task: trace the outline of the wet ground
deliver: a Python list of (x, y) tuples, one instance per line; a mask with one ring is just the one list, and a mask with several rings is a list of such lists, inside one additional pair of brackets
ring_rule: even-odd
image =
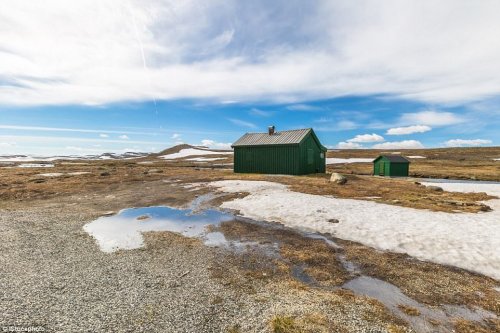
[[(115, 215), (101, 217), (84, 226), (84, 230), (96, 239), (102, 251), (107, 252), (135, 249), (146, 246), (142, 233), (169, 231), (188, 237), (200, 239), (205, 246), (222, 248), (239, 258), (240, 268), (247, 271), (256, 271), (264, 276), (280, 279), (291, 278), (305, 287), (333, 293), (342, 290), (351, 290), (355, 295), (368, 297), (382, 303), (392, 315), (407, 323), (417, 333), (452, 332), (457, 321), (464, 321), (482, 327), (492, 326), (491, 321), (498, 321), (497, 315), (478, 306), (470, 306), (453, 304), (425, 305), (408, 296), (398, 287), (377, 277), (366, 275), (360, 265), (348, 259), (343, 246), (330, 236), (316, 233), (303, 233), (289, 229), (279, 224), (243, 218), (231, 212), (204, 208), (218, 196), (212, 193), (197, 196), (186, 210), (164, 206), (130, 208), (122, 210)], [(299, 239), (306, 245), (314, 245), (320, 255), (325, 252), (332, 256), (321, 260), (330, 260), (332, 264), (338, 266), (333, 271), (322, 263), (318, 264), (318, 258), (301, 257), (301, 248), (290, 251), (291, 243)], [(333, 278), (327, 276), (332, 273), (337, 276)], [(259, 261), (253, 263), (248, 258)], [(196, 188), (196, 186), (188, 186), (185, 188)]]
[[(147, 165), (132, 162), (116, 161), (93, 163), (57, 162), (51, 170), (32, 168), (1, 168), (0, 201), (1, 272), (0, 277), (0, 323), (41, 323), (51, 331), (125, 332), (130, 331), (206, 332), (272, 332), (274, 321), (293, 319), (296, 331), (309, 332), (459, 332), (500, 332), (500, 321), (491, 317), (500, 315), (500, 284), (495, 280), (463, 270), (422, 261), (401, 254), (378, 251), (360, 244), (336, 239), (327, 234), (301, 233), (278, 224), (241, 218), (237, 212), (222, 212), (217, 209), (223, 201), (246, 194), (210, 194), (204, 182), (234, 177), (229, 171), (170, 167), (149, 160)], [(483, 200), (484, 196), (427, 192), (423, 187), (408, 188), (408, 182), (351, 177), (347, 187), (337, 188), (329, 186), (327, 179), (319, 177), (281, 177), (247, 176), (251, 178), (279, 181), (309, 193), (392, 200), (398, 189), (427, 196), (434, 204), (439, 198), (463, 196), (460, 200)], [(125, 234), (135, 239), (133, 248), (126, 250), (112, 245), (103, 253), (97, 230), (104, 226), (111, 228), (106, 237)], [(378, 193), (379, 184), (392, 188), (385, 193)], [(415, 203), (426, 203), (419, 196)]]

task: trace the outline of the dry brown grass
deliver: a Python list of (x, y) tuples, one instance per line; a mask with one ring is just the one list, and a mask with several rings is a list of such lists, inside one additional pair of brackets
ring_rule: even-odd
[[(348, 184), (340, 186), (329, 182), (328, 175), (288, 176), (280, 176), (249, 174), (234, 174), (231, 170), (211, 169), (201, 169), (190, 166), (179, 166), (179, 164), (156, 159), (152, 165), (139, 164), (134, 161), (89, 161), (82, 164), (55, 162), (56, 167), (48, 169), (40, 169), (0, 168), (0, 200), (23, 200), (42, 199), (94, 192), (112, 192), (116, 189), (126, 186), (137, 188), (144, 184), (157, 185), (153, 182), (163, 180), (178, 180), (180, 184), (184, 183), (201, 182), (229, 179), (260, 180), (279, 182), (290, 186), (292, 190), (311, 194), (332, 195), (343, 198), (355, 198), (363, 200), (369, 200), (402, 206), (451, 212), (456, 211), (478, 212), (487, 208), (479, 202), (491, 198), (483, 193), (461, 193), (437, 192), (404, 180), (348, 175)], [(55, 172), (64, 173), (84, 171), (90, 173), (76, 176), (40, 177), (39, 173)], [(148, 171), (157, 170), (154, 174)]]
[(420, 261), (403, 254), (375, 251), (368, 247), (353, 242), (337, 240), (344, 248), (348, 259), (358, 264), (365, 274), (380, 278), (397, 286), (410, 297), (422, 303), (431, 305), (452, 304), (471, 306), (479, 306), (500, 316), (500, 304), (498, 300), (498, 292), (493, 289), (498, 285), (494, 279), (453, 267)]
[[(462, 179), (471, 179), (500, 181), (500, 162), (492, 160), (495, 158), (500, 158), (500, 147), (484, 147), (480, 148), (459, 148), (396, 150), (404, 156), (425, 156), (425, 159), (411, 159), (410, 170), (410, 176), (419, 177), (445, 178)], [(341, 150), (328, 152), (328, 157), (347, 158), (359, 157), (368, 158), (375, 158), (382, 154), (390, 154), (397, 151), (385, 150), (358, 150)], [(371, 175), (373, 168), (372, 163), (355, 163), (351, 164), (337, 164), (328, 166), (328, 170), (348, 174)]]
[[(234, 240), (257, 242), (261, 244), (279, 243), (279, 253), (281, 258), (273, 261), (274, 271), (268, 273), (277, 276), (285, 277), (289, 276), (292, 266), (297, 265), (305, 265), (305, 272), (316, 280), (320, 284), (326, 286), (335, 286), (340, 285), (346, 281), (350, 277), (337, 258), (336, 250), (331, 247), (321, 240), (307, 238), (293, 231), (287, 229), (279, 230), (264, 228), (255, 224), (238, 221), (233, 221), (229, 223), (223, 223), (218, 227), (212, 230), (222, 232), (227, 239)], [(248, 257), (240, 265), (251, 260), (266, 260), (258, 257), (255, 259)], [(255, 262), (252, 266), (247, 264), (248, 267), (256, 266)], [(261, 269), (256, 272), (263, 271)]]
[(488, 320), (483, 324), (479, 324), (476, 322), (469, 321), (462, 319), (458, 319), (460, 320), (455, 321), (455, 332), (460, 333), (496, 333), (500, 332), (500, 320)]
[(299, 333), (303, 332), (296, 323), (294, 318), (287, 316), (276, 316), (271, 319), (270, 323), (271, 331), (274, 333)]
[(406, 314), (412, 316), (418, 316), (420, 315), (420, 311), (417, 309), (413, 307), (401, 304), (397, 306), (399, 307), (398, 308)]

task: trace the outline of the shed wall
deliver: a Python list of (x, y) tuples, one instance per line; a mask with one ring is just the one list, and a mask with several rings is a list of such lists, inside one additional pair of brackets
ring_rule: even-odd
[(373, 174), (376, 175), (392, 176), (399, 177), (407, 177), (409, 174), (409, 163), (392, 162), (385, 158), (381, 158), (374, 162)]
[(264, 146), (234, 147), (234, 172), (239, 173), (256, 173), (279, 174), (300, 174), (299, 166), (300, 158), (301, 160), (299, 145), (277, 145), (273, 146)]

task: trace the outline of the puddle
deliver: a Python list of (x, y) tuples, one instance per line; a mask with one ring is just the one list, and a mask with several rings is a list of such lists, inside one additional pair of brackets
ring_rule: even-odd
[(293, 277), (301, 282), (310, 286), (318, 286), (318, 284), (316, 280), (305, 272), (305, 270), (307, 267), (307, 265), (303, 264), (299, 265), (296, 265), (292, 266), (291, 273)]
[[(430, 308), (418, 302), (407, 296), (397, 287), (387, 282), (374, 278), (366, 276), (361, 276), (345, 283), (342, 287), (350, 290), (358, 294), (367, 296), (376, 299), (382, 303), (388, 308), (397, 316), (407, 321), (415, 331), (419, 333), (444, 332), (450, 332), (453, 328), (453, 321), (458, 318), (461, 318), (472, 321), (481, 321), (488, 318), (496, 318), (496, 315), (483, 309), (476, 309), (472, 310), (463, 306), (449, 305), (444, 305), (438, 308)], [(400, 309), (399, 305), (410, 307), (418, 310), (420, 314), (416, 316), (409, 315)], [(439, 326), (432, 325), (430, 321), (439, 322)]]
[[(282, 225), (251, 220), (234, 215), (230, 213), (211, 209), (205, 209), (208, 203), (219, 195), (208, 193), (197, 197), (187, 209), (179, 209), (163, 206), (125, 209), (115, 215), (102, 217), (84, 226), (84, 230), (95, 238), (103, 252), (112, 252), (122, 249), (136, 249), (144, 246), (143, 232), (168, 231), (177, 233), (187, 237), (195, 237), (201, 239), (205, 245), (227, 247), (234, 251), (246, 251), (250, 248), (262, 252), (268, 258), (279, 257), (280, 242), (270, 233), (261, 230), (254, 236), (246, 240), (243, 234), (228, 238), (217, 228), (222, 223), (230, 223), (236, 220), (246, 223), (256, 224), (264, 228), (272, 230), (290, 229)], [(291, 275), (299, 281), (314, 288), (319, 288), (332, 291), (341, 288), (348, 289), (357, 294), (373, 298), (381, 302), (396, 316), (408, 322), (416, 333), (439, 332), (449, 332), (453, 330), (453, 322), (458, 318), (479, 322), (489, 318), (498, 318), (492, 313), (479, 308), (471, 309), (463, 306), (449, 305), (444, 305), (437, 307), (431, 307), (424, 305), (405, 295), (399, 288), (392, 284), (379, 279), (363, 275), (361, 269), (354, 263), (348, 260), (342, 250), (337, 252), (337, 258), (353, 278), (340, 287), (323, 287), (312, 277), (306, 273), (308, 266), (304, 264), (296, 264), (291, 267)], [(330, 236), (322, 234), (298, 232), (304, 237), (321, 240), (336, 250), (342, 249)], [(415, 316), (409, 315), (400, 308), (401, 305), (418, 310), (419, 314)]]
[[(229, 243), (221, 232), (211, 232), (207, 231), (207, 226), (211, 225), (216, 226), (223, 222), (233, 220), (234, 216), (231, 214), (215, 210), (194, 211), (193, 209), (179, 209), (163, 206), (157, 206), (155, 207), (133, 208), (121, 210), (117, 215), (101, 217), (94, 221), (85, 225), (84, 230), (96, 239), (102, 251), (107, 252), (113, 252), (122, 249), (127, 250), (136, 249), (144, 246), (144, 239), (142, 233), (156, 231), (168, 231), (178, 233), (184, 236), (201, 238), (207, 246), (233, 245)], [(146, 216), (150, 218), (144, 218)]]

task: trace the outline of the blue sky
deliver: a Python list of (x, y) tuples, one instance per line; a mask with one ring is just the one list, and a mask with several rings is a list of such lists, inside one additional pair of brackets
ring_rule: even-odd
[(293, 1), (208, 1), (201, 4), (196, 1), (75, 0), (70, 6), (63, 1), (50, 0), (38, 3), (25, 0), (7, 1), (0, 3), (0, 154), (93, 154), (111, 151), (157, 151), (178, 143), (204, 144), (216, 148), (225, 148), (246, 131), (265, 131), (268, 125), (276, 125), (278, 130), (313, 127), (324, 145), (334, 148), (366, 148), (395, 149), (428, 147), (500, 145), (500, 47), (495, 32), (500, 30), (499, 2), (441, 1)]

